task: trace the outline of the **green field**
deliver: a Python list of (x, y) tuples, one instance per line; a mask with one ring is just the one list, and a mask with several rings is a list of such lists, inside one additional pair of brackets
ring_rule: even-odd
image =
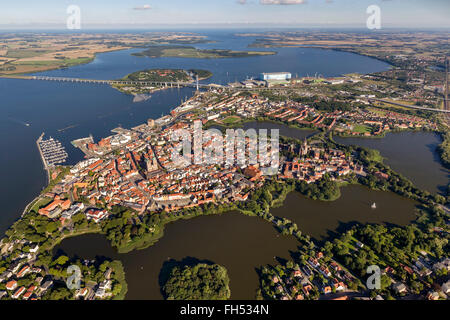
[(240, 121), (241, 119), (239, 117), (235, 116), (232, 116), (228, 117), (221, 121), (223, 123), (228, 125), (233, 124)]
[(42, 55), (43, 54), (50, 52), (51, 51), (45, 50), (32, 50), (14, 49), (9, 49), (6, 56), (10, 58), (15, 58), (19, 59), (26, 58), (30, 58)]
[(368, 126), (360, 124), (355, 124), (357, 125), (354, 125), (353, 131), (359, 133), (363, 134), (366, 133), (371, 133), (371, 128)]

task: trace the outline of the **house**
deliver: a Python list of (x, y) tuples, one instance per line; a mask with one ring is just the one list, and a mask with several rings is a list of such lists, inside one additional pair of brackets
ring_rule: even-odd
[(322, 288), (324, 294), (327, 294), (332, 292), (332, 288), (329, 286), (324, 286), (323, 289)]
[(89, 290), (89, 289), (85, 287), (86, 288), (82, 288), (78, 290), (77, 291), (75, 295), (76, 298), (83, 297), (84, 297), (88, 294)]
[(301, 271), (298, 269), (294, 271), (293, 274), (294, 277), (301, 277), (302, 275)]
[(336, 291), (343, 291), (347, 289), (347, 287), (344, 282), (336, 282), (338, 283), (334, 283), (333, 285)]
[(47, 281), (42, 285), (40, 289), (40, 293), (47, 291), (47, 290), (53, 286), (53, 281), (49, 280)]
[(13, 280), (12, 280), (6, 283), (6, 289), (11, 291), (15, 289), (16, 289), (17, 285), (17, 281)]
[(31, 271), (31, 269), (29, 265), (25, 265), (17, 274), (17, 277), (20, 278), (21, 278), (27, 274)]
[(406, 285), (400, 282), (397, 282), (393, 284), (392, 287), (395, 291), (396, 292), (399, 294), (405, 293), (407, 292), (407, 288)]
[(319, 269), (319, 270), (324, 276), (328, 278), (329, 277), (331, 276), (331, 273), (327, 267), (323, 266), (322, 265)]
[(22, 265), (24, 263), (20, 261), (17, 261), (10, 265), (9, 269), (12, 273), (16, 273)]
[(310, 290), (312, 290), (312, 286), (308, 284), (309, 285), (305, 285), (302, 289), (306, 297), (307, 296), (310, 294)]
[(304, 296), (302, 294), (298, 294), (295, 296), (295, 300), (304, 300)]
[(106, 293), (105, 289), (103, 288), (98, 288), (96, 292), (95, 291), (95, 296), (99, 298), (101, 298), (105, 297)]
[(320, 263), (316, 260), (318, 259), (314, 259), (310, 257), (308, 260), (308, 262), (312, 267), (316, 268), (320, 267)]
[(35, 246), (29, 249), (29, 252), (32, 253), (36, 253), (38, 251), (39, 247), (40, 246), (36, 244)]
[(28, 300), (33, 294), (33, 292), (32, 291), (28, 291), (23, 295), (23, 299), (26, 300)]
[(13, 274), (11, 271), (6, 271), (1, 274), (0, 275), (0, 283), (10, 278)]
[(108, 213), (107, 212), (103, 210), (94, 209), (90, 209), (86, 211), (86, 217), (93, 220), (97, 223), (108, 215)]
[(333, 262), (330, 263), (330, 265), (333, 270), (337, 272), (342, 270), (342, 269), (337, 263), (333, 261)]
[(113, 272), (112, 268), (108, 268), (105, 272), (104, 274), (105, 278), (109, 280), (111, 277), (112, 272)]
[(23, 287), (21, 287), (15, 291), (15, 292), (12, 296), (13, 299), (18, 299), (26, 290), (26, 288), (22, 286)]
[(436, 271), (444, 269), (448, 271), (450, 271), (450, 258), (446, 258), (439, 262), (433, 265), (433, 270)]
[(262, 174), (261, 170), (259, 170), (257, 166), (252, 165), (247, 167), (244, 169), (244, 173), (247, 177), (248, 176), (254, 180), (258, 179), (260, 178)]

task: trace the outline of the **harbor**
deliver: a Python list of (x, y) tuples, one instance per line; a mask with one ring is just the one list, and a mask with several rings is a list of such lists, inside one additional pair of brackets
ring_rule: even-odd
[(45, 133), (42, 133), (36, 142), (40, 155), (44, 165), (44, 168), (47, 172), (48, 176), (48, 180), (50, 183), (50, 169), (55, 167), (58, 164), (62, 164), (66, 162), (68, 155), (64, 147), (61, 142), (51, 137), (45, 141), (44, 137)]

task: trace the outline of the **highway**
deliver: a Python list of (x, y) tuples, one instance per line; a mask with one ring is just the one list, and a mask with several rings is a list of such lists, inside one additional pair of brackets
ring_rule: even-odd
[(450, 110), (445, 110), (441, 109), (431, 108), (416, 106), (406, 105), (398, 103), (385, 100), (381, 99), (372, 98), (368, 99), (369, 102), (376, 101), (394, 105), (399, 106), (406, 108), (416, 109), (429, 111), (446, 113), (450, 113)]

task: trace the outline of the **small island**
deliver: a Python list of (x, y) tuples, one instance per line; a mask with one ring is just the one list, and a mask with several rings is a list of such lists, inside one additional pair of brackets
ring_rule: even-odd
[[(121, 83), (116, 83), (112, 84), (112, 87), (124, 93), (135, 95), (139, 95), (147, 93), (152, 93), (166, 88), (165, 86), (157, 84), (157, 82), (164, 83), (192, 83), (196, 81), (198, 76), (198, 80), (204, 80), (209, 78), (213, 75), (210, 71), (197, 69), (184, 70), (182, 69), (149, 69), (147, 70), (137, 71), (126, 76), (120, 80), (125, 81), (133, 81), (133, 84)], [(155, 82), (155, 84), (149, 85), (148, 82)], [(137, 83), (135, 82), (143, 82), (141, 83)]]
[(229, 278), (226, 269), (222, 266), (215, 264), (200, 263), (193, 266), (186, 265), (184, 266), (175, 266), (171, 271), (168, 279), (163, 287), (163, 292), (166, 299), (171, 300), (225, 300), (230, 298), (231, 292), (229, 286)]
[(153, 58), (168, 57), (193, 58), (213, 59), (218, 58), (237, 58), (259, 56), (274, 55), (278, 52), (270, 51), (238, 51), (218, 49), (198, 49), (194, 47), (190, 46), (170, 45), (156, 45), (149, 47), (144, 51), (138, 53), (134, 53), (131, 55), (138, 56), (144, 56)]

